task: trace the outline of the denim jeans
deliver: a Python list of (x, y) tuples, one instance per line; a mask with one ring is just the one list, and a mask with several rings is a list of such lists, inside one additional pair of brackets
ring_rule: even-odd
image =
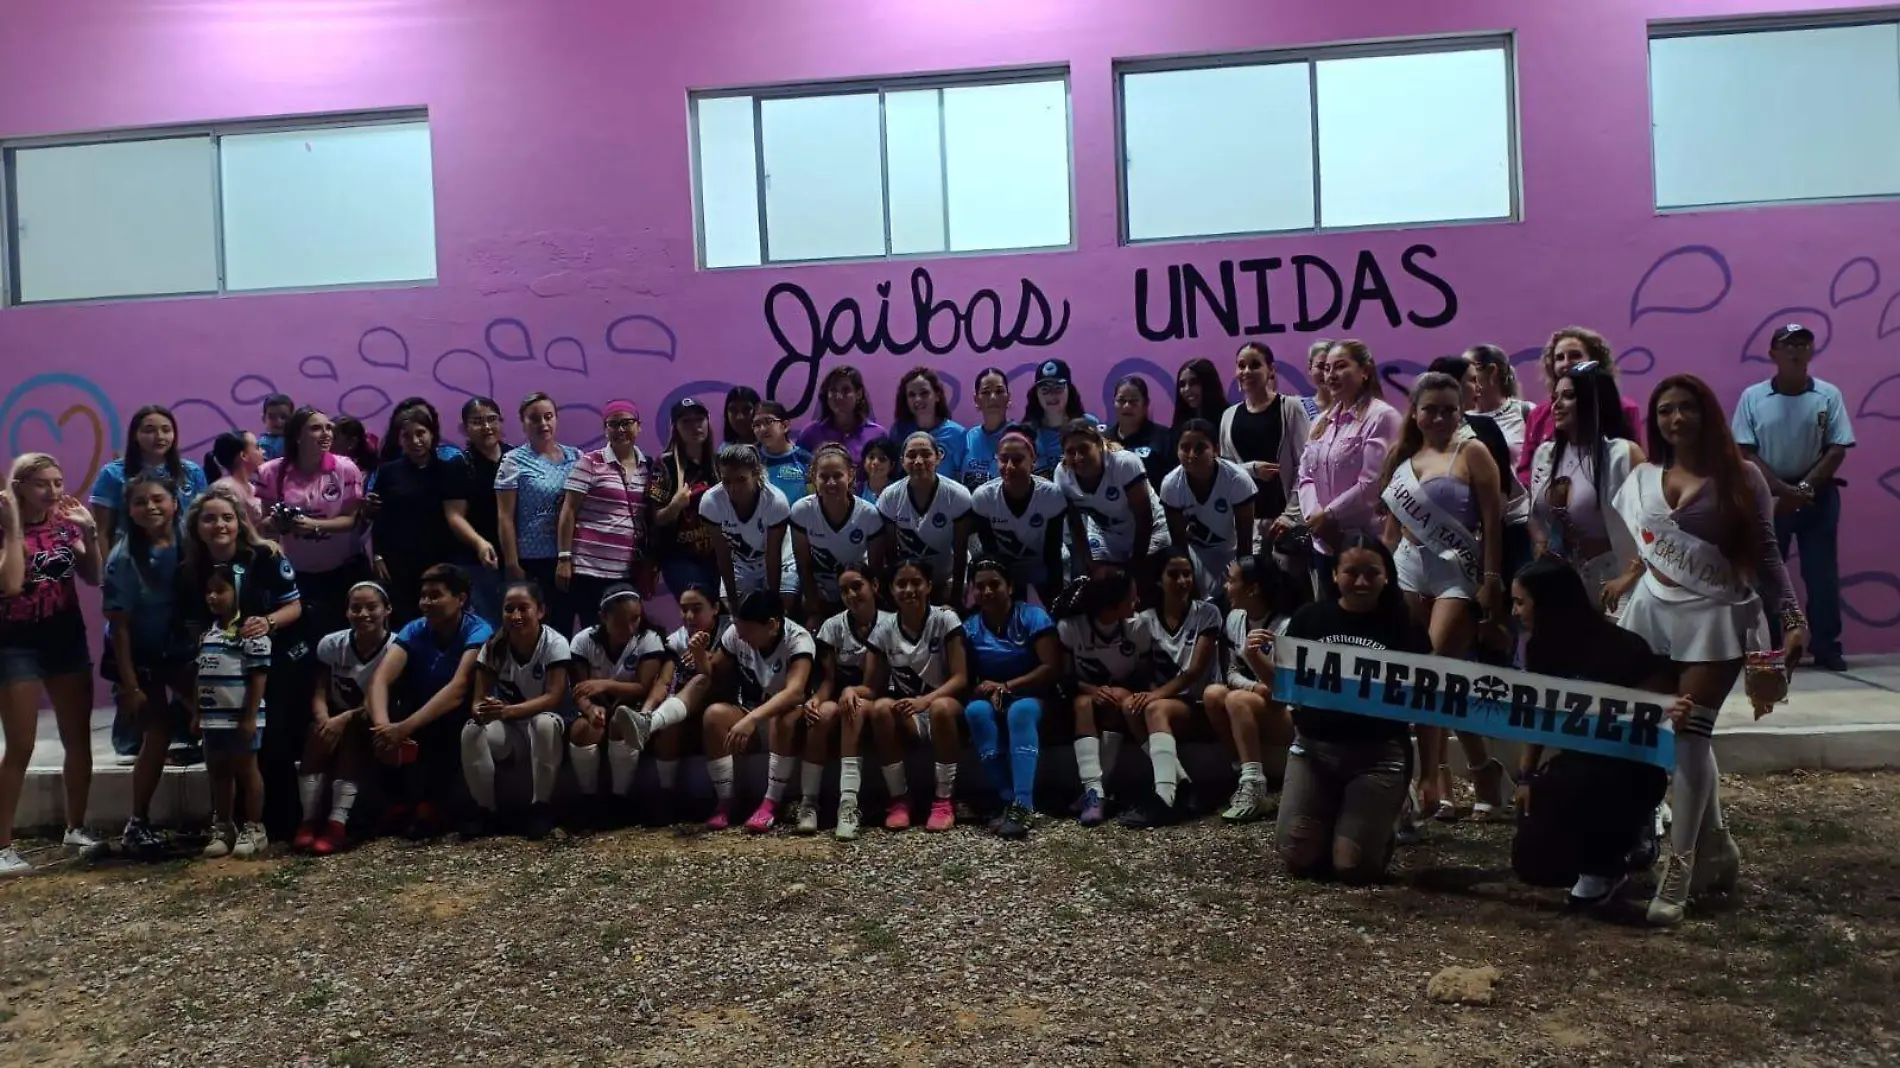
[[(1839, 487), (1831, 483), (1817, 488), (1814, 502), (1789, 514), (1776, 516), (1775, 524), (1779, 549), (1785, 559), (1792, 541), (1799, 544), (1799, 567), (1807, 601), (1806, 607), (1811, 637), (1811, 652), (1817, 656), (1840, 653), (1842, 625), (1839, 591), (1838, 556), (1838, 534), (1841, 506)], [(1780, 614), (1770, 608), (1768, 616), (1776, 647), (1781, 643)]]

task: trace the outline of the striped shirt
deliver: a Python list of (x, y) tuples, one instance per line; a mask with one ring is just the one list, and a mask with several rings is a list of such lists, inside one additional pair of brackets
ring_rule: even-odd
[(600, 578), (616, 579), (626, 576), (632, 562), (640, 556), (646, 528), (647, 492), (653, 469), (647, 456), (636, 447), (625, 464), (616, 459), (610, 446), (584, 453), (566, 477), (565, 493), (583, 495), (577, 504), (573, 538), (573, 568), (577, 574)]
[[(237, 630), (213, 625), (200, 639), (197, 661), (197, 679), (201, 729), (206, 730), (236, 730), (247, 703), (247, 689), (251, 678), (268, 672), (271, 661), (271, 641), (268, 636), (246, 639), (239, 637)], [(255, 726), (261, 729), (265, 722), (264, 703), (260, 697)]]

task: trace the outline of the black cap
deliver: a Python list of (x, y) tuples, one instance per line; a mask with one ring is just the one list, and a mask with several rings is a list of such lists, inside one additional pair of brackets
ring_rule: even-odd
[(1815, 334), (1811, 329), (1798, 323), (1789, 323), (1776, 328), (1771, 339), (1771, 347), (1794, 346), (1792, 347), (1812, 346), (1815, 341)]
[(709, 418), (709, 412), (705, 405), (697, 399), (692, 397), (684, 397), (674, 403), (670, 411), (670, 421), (676, 423), (687, 416), (696, 415)]
[(1066, 362), (1060, 359), (1050, 359), (1038, 364), (1036, 371), (1036, 385), (1040, 386), (1049, 382), (1059, 382), (1064, 385), (1068, 385), (1072, 380), (1070, 367)]

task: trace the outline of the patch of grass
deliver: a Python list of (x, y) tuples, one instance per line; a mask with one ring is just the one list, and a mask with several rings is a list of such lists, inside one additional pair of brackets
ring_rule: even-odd
[(1072, 924), (1080, 921), (1083, 917), (1082, 912), (1074, 906), (1066, 903), (1056, 906), (1052, 911), (1052, 917), (1058, 922), (1066, 924)]
[(635, 924), (621, 921), (614, 921), (602, 925), (599, 934), (599, 945), (604, 952), (613, 952), (638, 932), (639, 926)]
[(1828, 818), (1805, 818), (1797, 816), (1783, 816), (1776, 824), (1777, 829), (1784, 834), (1797, 839), (1809, 846), (1850, 844), (1859, 838), (1851, 824)]
[(852, 932), (862, 950), (868, 954), (884, 955), (899, 963), (907, 958), (900, 936), (892, 929), (880, 921), (867, 917), (860, 917), (852, 924)]
[(307, 858), (298, 858), (275, 869), (261, 880), (264, 885), (274, 890), (293, 890), (301, 880), (315, 868), (315, 862)]
[(312, 985), (300, 998), (300, 1004), (307, 1011), (317, 1011), (323, 1009), (335, 999), (337, 992), (334, 984), (320, 980)]
[(18, 1015), (15, 1011), (0, 1005), (0, 1025), (3, 1025), (13, 1020)]
[(379, 1054), (369, 1047), (360, 1044), (333, 1051), (329, 1054), (328, 1062), (331, 1068), (381, 1068), (385, 1063)]
[(946, 880), (959, 883), (966, 882), (971, 878), (973, 871), (971, 865), (966, 862), (958, 860), (954, 860), (942, 864), (941, 873)]
[(1189, 900), (1201, 906), (1214, 908), (1233, 909), (1240, 907), (1245, 901), (1244, 895), (1226, 886), (1214, 885), (1194, 886), (1188, 892)]

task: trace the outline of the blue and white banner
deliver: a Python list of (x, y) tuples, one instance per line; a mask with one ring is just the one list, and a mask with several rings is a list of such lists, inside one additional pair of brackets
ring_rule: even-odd
[(1674, 769), (1675, 741), (1665, 695), (1488, 666), (1445, 657), (1400, 653), (1341, 643), (1322, 643), (1278, 636), (1273, 642), (1274, 697), (1285, 704), (1356, 714), (1613, 757)]

